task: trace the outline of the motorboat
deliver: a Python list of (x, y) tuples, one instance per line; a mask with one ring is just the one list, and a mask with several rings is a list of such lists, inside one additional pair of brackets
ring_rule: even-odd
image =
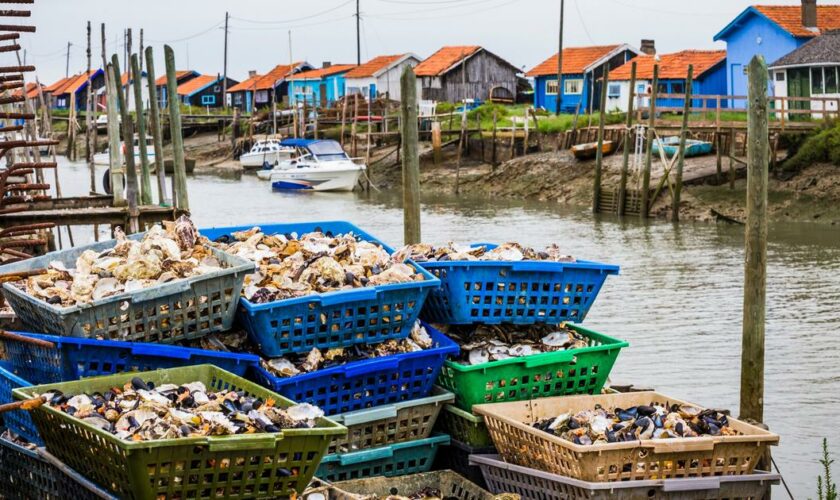
[[(290, 160), (295, 151), (295, 148), (281, 146), (281, 141), (274, 139), (269, 139), (256, 142), (249, 152), (241, 155), (239, 160), (244, 170), (254, 170), (261, 169), (268, 170), (279, 165), (283, 161)], [(261, 178), (268, 179), (269, 177), (262, 177)]]
[[(110, 165), (110, 151), (107, 147), (104, 152), (95, 154), (93, 159), (95, 165), (108, 166)], [(147, 136), (145, 140), (146, 144), (147, 158), (149, 164), (153, 165), (155, 161), (155, 154), (153, 138)], [(139, 137), (135, 135), (133, 142), (134, 157), (135, 165), (139, 165), (141, 156)], [(123, 162), (126, 150), (124, 141), (121, 143), (122, 149)]]
[(281, 142), (281, 146), (293, 148), (300, 153), (296, 158), (283, 162), (271, 172), (270, 178), (272, 190), (349, 191), (353, 190), (361, 176), (366, 171), (366, 166), (355, 161), (349, 157), (337, 141), (331, 140), (287, 139)]

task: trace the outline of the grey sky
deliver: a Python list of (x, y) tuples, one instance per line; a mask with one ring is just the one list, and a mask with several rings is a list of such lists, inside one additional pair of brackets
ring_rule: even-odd
[[(140, 28), (145, 30), (146, 43), (160, 48), (167, 41), (176, 51), (177, 66), (213, 75), (222, 71), (224, 11), (232, 13), (228, 75), (241, 81), (251, 68), (263, 73), (275, 65), (289, 61), (288, 30), (292, 31), (292, 56), (319, 66), (322, 61), (351, 64), (356, 59), (354, 0), (233, 0), (38, 0), (32, 8), (38, 34), (23, 34), (23, 47), (27, 50), (29, 62), (37, 65), (40, 80), (46, 84), (64, 76), (66, 42), (71, 41), (70, 74), (85, 69), (85, 21), (94, 22), (94, 67), (101, 61), (99, 23), (106, 22), (108, 51), (122, 53), (122, 31), (129, 26), (135, 30), (135, 48)], [(381, 54), (414, 52), (423, 58), (445, 44), (480, 44), (520, 67), (530, 68), (556, 51), (559, 0), (361, 0), (362, 24), (362, 60)], [(663, 0), (566, 0), (566, 44), (572, 46), (626, 42), (638, 46), (640, 38), (654, 38), (661, 53), (690, 48), (714, 48), (713, 35), (752, 2), (745, 0), (668, 1)], [(793, 4), (797, 1), (761, 0), (761, 3)], [(162, 73), (162, 53), (157, 52), (158, 73)], [(821, 0), (820, 4), (837, 3)]]

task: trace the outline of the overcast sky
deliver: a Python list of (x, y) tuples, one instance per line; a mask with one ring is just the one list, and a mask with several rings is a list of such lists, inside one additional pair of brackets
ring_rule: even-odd
[[(277, 64), (289, 62), (288, 34), (291, 29), (292, 55), (318, 66), (321, 62), (354, 63), (356, 59), (355, 0), (38, 0), (32, 7), (37, 34), (23, 34), (22, 46), (27, 50), (27, 62), (37, 65), (39, 79), (46, 84), (64, 76), (67, 41), (73, 44), (70, 50), (70, 74), (82, 71), (85, 66), (85, 22), (90, 19), (94, 27), (94, 66), (101, 67), (100, 23), (106, 23), (108, 52), (123, 51), (123, 29), (134, 29), (136, 51), (141, 27), (147, 43), (159, 49), (167, 42), (175, 49), (177, 66), (209, 74), (222, 73), (225, 10), (231, 12), (228, 75), (242, 81), (251, 68), (263, 73)], [(424, 58), (443, 45), (479, 44), (519, 67), (530, 68), (556, 52), (560, 0), (361, 0), (361, 56), (363, 61), (376, 55), (413, 52)], [(711, 41), (715, 34), (752, 2), (745, 0), (674, 1), (670, 0), (566, 0), (565, 44), (571, 46), (627, 42), (638, 47), (640, 38), (654, 38), (659, 52), (724, 47)], [(155, 53), (159, 75), (164, 71), (161, 51)], [(764, 3), (793, 4), (797, 1), (760, 0)], [(5, 63), (15, 56), (4, 54)], [(820, 0), (821, 5), (838, 2)]]

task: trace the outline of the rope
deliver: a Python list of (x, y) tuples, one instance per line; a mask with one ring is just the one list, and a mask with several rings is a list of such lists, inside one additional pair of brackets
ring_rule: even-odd
[(782, 484), (784, 487), (788, 495), (791, 500), (795, 500), (795, 498), (792, 493), (787, 484), (781, 471), (776, 463), (775, 459), (771, 457), (771, 462), (773, 466), (779, 474), (781, 479)]

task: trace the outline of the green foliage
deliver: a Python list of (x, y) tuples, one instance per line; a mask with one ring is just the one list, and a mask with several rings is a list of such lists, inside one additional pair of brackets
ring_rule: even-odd
[(468, 112), (468, 120), (474, 120), (477, 115), (483, 118), (492, 118), (494, 111), (497, 113), (497, 119), (502, 119), (507, 117), (510, 113), (511, 107), (502, 104), (494, 103), (485, 103)]
[(824, 437), (822, 445), (823, 458), (819, 461), (823, 468), (823, 476), (818, 476), (817, 481), (818, 500), (838, 500), (837, 487), (836, 483), (834, 483), (831, 474), (831, 467), (834, 461), (830, 456), (828, 449), (827, 439)]
[(808, 166), (818, 163), (831, 163), (840, 167), (840, 122), (836, 122), (820, 129), (806, 139), (801, 145), (798, 150), (783, 163), (781, 167), (783, 171), (790, 172), (794, 172), (799, 171)]
[(457, 106), (456, 104), (447, 102), (438, 102), (434, 111), (438, 114), (448, 113), (455, 110)]

